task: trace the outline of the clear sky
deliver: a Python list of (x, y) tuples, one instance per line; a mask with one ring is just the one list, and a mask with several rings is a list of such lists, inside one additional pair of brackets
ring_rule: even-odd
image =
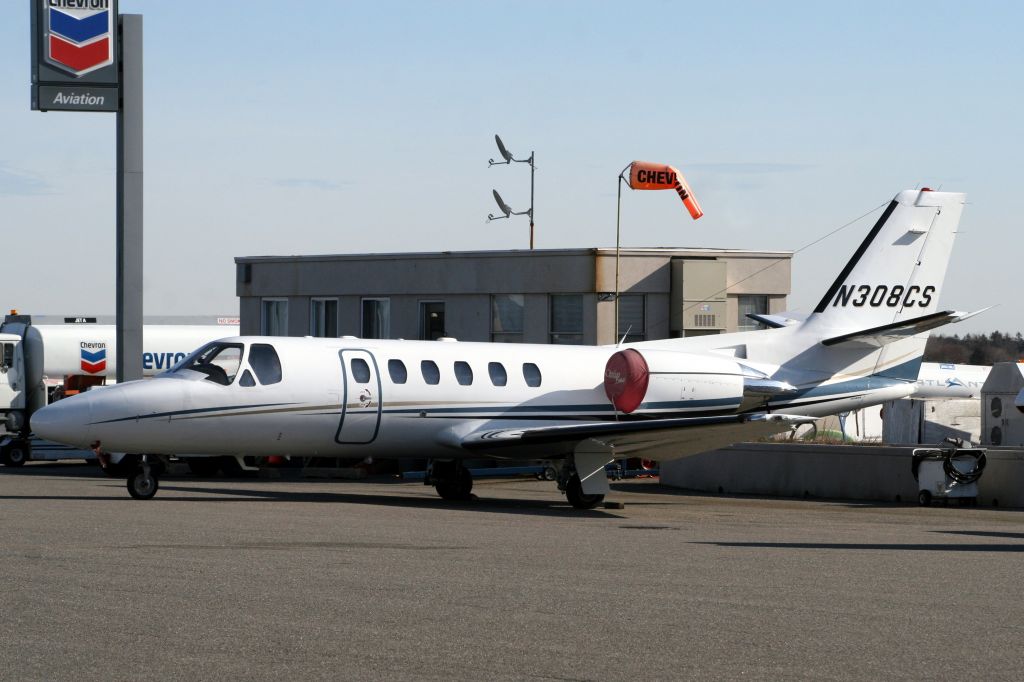
[[(145, 312), (152, 315), (236, 313), (233, 256), (527, 248), (527, 218), (485, 223), (495, 187), (516, 211), (529, 207), (529, 172), (525, 165), (486, 167), (498, 132), (517, 158), (535, 151), (537, 248), (614, 246), (617, 174), (634, 158), (672, 164), (684, 172), (707, 215), (693, 223), (673, 192), (629, 192), (622, 203), (623, 244), (796, 250), (890, 199), (900, 189), (928, 186), (969, 194), (941, 304), (961, 310), (999, 307), (948, 332), (1024, 331), (1024, 297), (1020, 296), (1024, 75), (1024, 4), (1016, 2), (645, 2), (234, 2), (122, 0), (121, 11), (145, 15)], [(111, 313), (114, 308), (114, 114), (30, 112), (29, 7), (23, 0), (6, 0), (0, 31), (0, 222), (6, 256), (0, 306), (30, 313)], [(812, 308), (871, 225), (876, 213), (794, 257), (792, 310)]]

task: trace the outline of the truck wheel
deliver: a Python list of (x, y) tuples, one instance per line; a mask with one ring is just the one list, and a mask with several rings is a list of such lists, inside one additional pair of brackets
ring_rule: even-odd
[(24, 447), (16, 445), (11, 445), (8, 449), (4, 458), (4, 462), (7, 466), (16, 467), (22, 467), (29, 459), (27, 452)]
[(927, 490), (920, 490), (918, 497), (918, 501), (920, 506), (930, 506), (932, 501), (932, 497), (931, 493)]

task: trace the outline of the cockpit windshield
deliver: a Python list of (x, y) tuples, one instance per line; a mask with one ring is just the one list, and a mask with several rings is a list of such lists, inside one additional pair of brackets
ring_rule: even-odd
[(231, 384), (239, 370), (244, 348), (243, 344), (212, 342), (194, 352), (168, 371), (174, 373), (184, 370), (192, 370), (206, 375), (206, 380), (226, 386)]

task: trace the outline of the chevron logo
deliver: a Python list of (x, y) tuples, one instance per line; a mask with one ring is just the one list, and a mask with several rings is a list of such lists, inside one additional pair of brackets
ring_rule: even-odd
[(65, 6), (59, 9), (51, 6), (46, 8), (47, 36), (45, 42), (45, 57), (47, 62), (78, 77), (113, 63), (114, 59), (113, 48), (114, 13), (110, 6), (110, 0), (84, 0), (76, 3), (79, 7), (85, 6), (89, 9), (72, 9)]
[(97, 350), (91, 351), (81, 348), (81, 368), (85, 373), (92, 374), (96, 374), (102, 372), (106, 369), (106, 347), (101, 347)]

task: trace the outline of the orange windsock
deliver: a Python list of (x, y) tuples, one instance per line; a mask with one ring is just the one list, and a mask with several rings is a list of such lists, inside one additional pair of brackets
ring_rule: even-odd
[(694, 221), (704, 214), (685, 179), (679, 171), (672, 166), (640, 161), (635, 161), (630, 165), (629, 186), (635, 190), (654, 190), (673, 189), (677, 192)]

